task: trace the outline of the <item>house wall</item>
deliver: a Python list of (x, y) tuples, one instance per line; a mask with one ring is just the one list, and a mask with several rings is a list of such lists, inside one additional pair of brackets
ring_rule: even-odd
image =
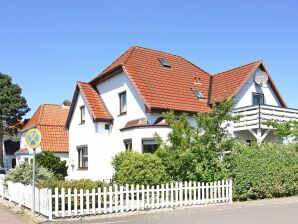
[[(117, 153), (125, 150), (125, 146), (123, 140), (128, 139), (132, 139), (133, 149), (140, 152), (142, 151), (142, 139), (149, 139), (154, 138), (156, 132), (162, 137), (166, 137), (169, 130), (168, 128), (160, 127), (138, 128), (127, 130), (122, 130), (128, 121), (143, 118), (147, 118), (149, 124), (153, 124), (157, 118), (162, 114), (156, 114), (152, 115), (145, 112), (145, 106), (140, 96), (136, 91), (126, 74), (122, 72), (115, 76), (96, 86), (98, 91), (108, 110), (114, 119), (113, 123), (110, 127), (110, 130), (105, 130), (105, 122), (94, 122), (88, 107), (85, 101), (84, 96), (80, 93), (77, 100), (70, 123), (69, 130), (69, 153), (71, 166), (69, 170), (69, 175), (68, 179), (74, 179), (89, 178), (95, 180), (111, 180), (114, 171), (111, 163), (112, 159)], [(88, 170), (78, 170), (78, 153), (77, 148), (84, 145), (88, 145)], [(120, 106), (119, 93), (126, 91), (127, 99), (127, 113), (119, 116), (120, 112), (119, 104)], [(86, 121), (83, 125), (79, 125), (80, 119), (80, 106), (85, 105), (86, 111), (85, 117)]]
[(277, 106), (281, 106), (281, 105), (272, 88), (268, 82), (264, 85), (262, 87), (258, 85), (254, 82), (254, 78), (257, 72), (261, 70), (262, 69), (258, 68), (257, 69), (239, 92), (234, 98), (236, 102), (235, 108), (243, 107), (252, 105), (252, 94), (255, 93), (260, 93), (264, 94), (264, 96), (265, 104), (270, 105)]

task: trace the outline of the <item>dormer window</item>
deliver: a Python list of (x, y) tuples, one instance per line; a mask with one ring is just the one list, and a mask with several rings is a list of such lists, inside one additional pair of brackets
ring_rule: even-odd
[(192, 89), (193, 93), (200, 99), (205, 99), (204, 95), (198, 90), (196, 89)]
[(85, 106), (81, 106), (80, 109), (80, 116), (81, 124), (85, 122)]
[(126, 91), (119, 93), (120, 109), (120, 115), (125, 114), (126, 114), (127, 110), (127, 102)]

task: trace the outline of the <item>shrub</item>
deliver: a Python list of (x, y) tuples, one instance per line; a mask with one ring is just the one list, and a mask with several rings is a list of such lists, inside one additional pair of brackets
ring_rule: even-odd
[(51, 180), (45, 180), (41, 182), (36, 186), (41, 189), (44, 188), (50, 188), (52, 189), (57, 188), (61, 189), (62, 188), (81, 189), (86, 190), (90, 190), (109, 186), (109, 184), (99, 181), (93, 181), (88, 179), (76, 180), (67, 181), (50, 179)]
[(119, 184), (134, 184), (155, 185), (160, 184), (168, 180), (164, 168), (160, 159), (156, 155), (147, 153), (142, 154), (137, 152), (131, 151), (124, 151), (126, 152), (121, 152), (116, 155), (113, 159), (112, 164), (115, 170), (115, 175), (114, 173), (113, 179)]
[(46, 168), (54, 173), (56, 179), (60, 180), (64, 180), (64, 179), (67, 175), (67, 171), (68, 167), (66, 165), (66, 161), (61, 161), (61, 159), (53, 154), (52, 152), (45, 152), (41, 154), (38, 154), (36, 157), (36, 164), (42, 166)]
[(247, 146), (249, 145), (239, 144), (236, 149), (231, 155), (226, 158), (227, 172), (233, 179), (233, 196), (235, 200), (240, 200), (259, 199), (277, 197), (290, 196), (298, 193), (298, 156), (297, 145), (265, 144), (261, 146), (256, 145)]
[[(27, 162), (23, 162), (18, 165), (13, 169), (9, 170), (5, 176), (4, 182), (10, 181), (14, 183), (21, 183), (25, 185), (27, 185), (32, 184), (32, 180), (33, 166)], [(41, 182), (41, 181), (50, 179), (54, 177), (53, 173), (47, 169), (41, 166), (36, 166), (35, 178), (36, 182), (37, 183)]]

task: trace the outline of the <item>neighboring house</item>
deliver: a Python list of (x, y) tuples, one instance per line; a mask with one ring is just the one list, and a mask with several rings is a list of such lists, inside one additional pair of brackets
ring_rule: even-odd
[(14, 135), (10, 135), (12, 136), (4, 136), (3, 147), (4, 145), (3, 156), (4, 169), (8, 170), (15, 167), (16, 163), (16, 158), (15, 153), (20, 147), (20, 142), (18, 137)]
[(37, 128), (41, 132), (42, 138), (41, 145), (35, 150), (43, 152), (48, 151), (53, 152), (57, 156), (64, 160), (68, 161), (68, 148), (69, 150), (68, 141), (68, 131), (65, 127), (65, 123), (69, 112), (69, 106), (62, 105), (48, 104), (42, 104), (37, 110), (32, 117), (20, 132), (20, 146), (19, 150), (15, 154), (17, 163), (25, 161), (30, 161), (32, 157), (29, 149), (26, 144), (25, 137), (27, 131), (33, 128)]
[[(289, 109), (281, 96), (268, 71), (262, 61), (256, 61), (216, 75), (212, 75), (180, 56), (140, 47), (133, 47), (128, 50), (96, 77), (88, 83), (78, 82), (75, 91), (66, 125), (69, 131), (69, 158), (70, 162), (69, 179), (75, 179), (88, 178), (96, 180), (112, 179), (113, 169), (111, 165), (112, 157), (118, 152), (131, 149), (141, 152), (154, 152), (157, 147), (154, 136), (156, 132), (165, 139), (170, 131), (162, 116), (162, 112), (172, 110), (178, 113), (185, 112), (191, 115), (198, 112), (211, 112), (211, 104), (223, 98), (232, 98), (236, 99), (235, 114), (244, 115), (239, 122), (234, 124), (228, 129), (232, 134), (247, 141), (255, 139), (261, 143), (265, 138), (269, 141), (280, 141), (279, 137), (273, 135), (268, 127), (263, 124), (264, 119), (274, 119), (285, 120), (298, 117), (297, 110)], [(194, 120), (189, 116), (190, 122), (194, 125)], [(255, 81), (255, 75), (259, 80)]]

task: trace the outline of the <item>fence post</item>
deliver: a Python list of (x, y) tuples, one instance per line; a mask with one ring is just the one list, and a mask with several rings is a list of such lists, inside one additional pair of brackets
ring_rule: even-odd
[(142, 185), (141, 196), (142, 194), (142, 200), (141, 198), (142, 202), (142, 203), (141, 207), (143, 211), (144, 210), (145, 204), (145, 187), (146, 186)]
[(71, 190), (72, 189), (68, 188), (68, 216), (71, 216)]
[(165, 197), (164, 190), (164, 184), (162, 184), (161, 187), (161, 207), (164, 208), (165, 207), (164, 198), (165, 200), (164, 195)]
[(115, 183), (114, 187), (115, 193), (115, 213), (118, 213), (118, 187)]
[(152, 200), (150, 201), (152, 201), (151, 208), (154, 209), (155, 205), (155, 199), (154, 186), (152, 186), (151, 189)]
[(52, 189), (48, 189), (48, 195), (47, 193), (48, 197), (48, 217), (50, 221), (52, 221), (52, 217), (53, 219), (52, 214)]
[(155, 207), (160, 208), (160, 187), (161, 186), (157, 185), (157, 206)]
[(146, 187), (146, 207), (149, 208), (150, 206), (150, 200), (149, 202), (150, 198), (150, 189), (148, 184)]
[(183, 203), (183, 184), (184, 183), (180, 182), (179, 195), (180, 203), (180, 207), (182, 207)]
[(123, 186), (120, 186), (120, 210), (122, 214), (124, 210), (123, 201)]
[(172, 181), (170, 185), (171, 191), (171, 202), (170, 206), (173, 207), (174, 205), (174, 185)]
[(109, 212), (112, 213), (113, 211), (113, 187), (111, 186), (109, 186)]
[(86, 214), (90, 214), (90, 193), (88, 188), (86, 191)]
[(98, 213), (101, 214), (102, 213), (102, 209), (100, 208), (102, 208), (101, 201), (102, 203), (101, 197), (102, 199), (101, 194), (101, 188), (98, 188), (98, 206), (97, 204), (98, 209)]
[(77, 193), (77, 189), (74, 189), (74, 215), (76, 216), (78, 213), (78, 202)]
[(59, 201), (58, 188), (55, 188), (55, 216), (58, 217), (59, 213), (58, 214), (59, 205)]
[(126, 195), (126, 211), (129, 211), (129, 186), (130, 185), (126, 184), (126, 193), (125, 191)]
[(136, 207), (137, 211), (139, 211), (140, 206), (139, 202), (140, 204), (139, 196), (140, 190), (139, 189), (139, 185), (137, 185), (136, 188), (136, 205), (137, 209)]
[(169, 185), (167, 182), (166, 187), (166, 205), (165, 205), (168, 209), (169, 205)]
[(96, 210), (95, 206), (96, 200), (95, 194), (95, 190), (93, 187), (92, 192), (92, 214), (96, 214)]
[(131, 211), (134, 211), (135, 208), (134, 203), (134, 185), (131, 185)]
[(229, 182), (229, 203), (232, 203), (232, 179), (230, 179)]
[(184, 183), (184, 205), (188, 205), (188, 184), (186, 180)]
[(103, 204), (104, 210), (104, 214), (108, 213), (107, 212), (107, 190), (105, 186), (103, 189), (103, 200), (104, 200)]
[(175, 187), (175, 206), (178, 207), (179, 203), (179, 184), (180, 183), (176, 182)]
[(83, 215), (84, 213), (84, 203), (83, 205), (84, 198), (84, 194), (83, 189), (80, 189), (80, 215)]

